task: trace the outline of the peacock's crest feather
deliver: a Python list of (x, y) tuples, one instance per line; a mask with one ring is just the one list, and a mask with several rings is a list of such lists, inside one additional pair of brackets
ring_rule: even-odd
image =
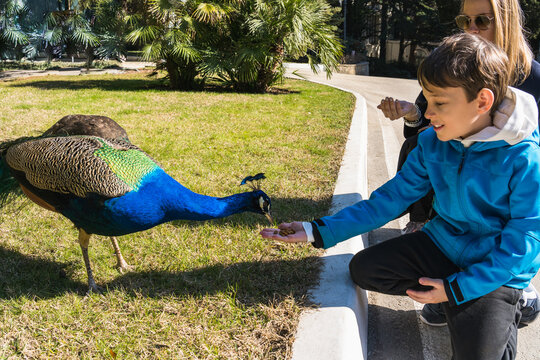
[(252, 189), (253, 191), (257, 191), (261, 189), (261, 183), (260, 185), (261, 180), (262, 180), (266, 178), (264, 174), (265, 173), (259, 173), (253, 176), (248, 176), (243, 179), (240, 184), (241, 185), (246, 185)]

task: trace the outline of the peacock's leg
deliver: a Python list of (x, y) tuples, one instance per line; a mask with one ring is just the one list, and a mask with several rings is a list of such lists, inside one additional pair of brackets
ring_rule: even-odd
[(131, 270), (132, 267), (128, 265), (128, 264), (124, 259), (122, 255), (117, 241), (115, 237), (110, 237), (115, 253), (117, 259), (117, 263), (116, 267), (120, 273)]
[(101, 293), (101, 289), (96, 285), (92, 272), (90, 263), (88, 255), (88, 248), (90, 237), (91, 235), (86, 233), (83, 229), (79, 229), (79, 244), (80, 244), (87, 272), (88, 279), (89, 293), (93, 291), (94, 292)]

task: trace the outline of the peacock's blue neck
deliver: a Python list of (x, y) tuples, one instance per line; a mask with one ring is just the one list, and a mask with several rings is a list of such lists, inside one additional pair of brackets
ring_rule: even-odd
[(118, 226), (139, 228), (135, 231), (140, 231), (142, 227), (147, 228), (166, 222), (174, 220), (205, 220), (224, 217), (244, 211), (256, 211), (254, 200), (258, 193), (250, 192), (242, 193), (220, 198), (203, 195), (193, 192), (176, 181), (162, 170), (158, 169), (146, 177), (137, 191), (133, 191), (119, 198), (113, 199), (107, 202), (110, 214), (116, 217), (120, 217)]
[(136, 191), (132, 191), (120, 197), (107, 200), (103, 202), (84, 199), (73, 199), (70, 206), (62, 210), (62, 214), (72, 220), (76, 226), (84, 229), (89, 233), (104, 235), (122, 235), (148, 229), (162, 223), (174, 220), (205, 220), (224, 217), (245, 211), (257, 211), (257, 204), (256, 199), (260, 196), (259, 192), (245, 192), (226, 197), (219, 198), (198, 194), (188, 189), (169, 176), (162, 169), (158, 168), (145, 177)]
[(253, 192), (248, 192), (240, 193), (225, 197), (215, 197), (199, 194), (192, 191), (183, 186), (170, 177), (172, 181), (167, 191), (168, 195), (164, 202), (165, 208), (165, 213), (164, 222), (181, 219), (190, 220), (205, 220), (226, 217), (238, 213), (246, 211), (253, 211), (255, 203), (254, 202), (255, 196)]

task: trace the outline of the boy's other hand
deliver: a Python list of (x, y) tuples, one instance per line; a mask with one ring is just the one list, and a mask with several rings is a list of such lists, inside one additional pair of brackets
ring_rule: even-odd
[(432, 286), (433, 289), (426, 291), (420, 291), (409, 289), (406, 291), (407, 295), (417, 302), (425, 304), (430, 303), (439, 303), (449, 301), (444, 288), (444, 283), (442, 279), (435, 279), (424, 277), (419, 279), (419, 284), (426, 286)]
[[(307, 236), (303, 226), (301, 222), (293, 222), (291, 223), (283, 223), (279, 225), (277, 229), (271, 228), (266, 228), (261, 230), (260, 234), (263, 238), (276, 240), (289, 243), (307, 242)], [(295, 233), (284, 235), (292, 230)]]
[(381, 103), (376, 107), (381, 110), (385, 116), (391, 120), (395, 120), (404, 116), (409, 115), (407, 118), (410, 120), (418, 120), (413, 117), (417, 117), (415, 105), (411, 103), (406, 101), (397, 100), (390, 97), (385, 97), (387, 98), (381, 100)]

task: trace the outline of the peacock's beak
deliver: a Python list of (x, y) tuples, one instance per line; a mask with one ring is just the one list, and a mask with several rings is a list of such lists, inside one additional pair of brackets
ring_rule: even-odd
[(272, 223), (273, 225), (273, 219), (269, 212), (268, 212), (264, 214), (269, 221), (271, 225)]

